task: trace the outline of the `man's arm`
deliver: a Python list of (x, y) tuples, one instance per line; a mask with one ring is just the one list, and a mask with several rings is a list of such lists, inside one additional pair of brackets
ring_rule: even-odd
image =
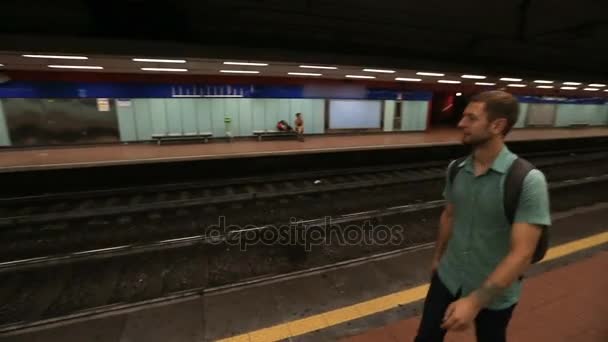
[(432, 263), (432, 272), (434, 272), (438, 266), (440, 260), (447, 246), (448, 241), (451, 236), (453, 223), (454, 207), (452, 203), (447, 203), (440, 217), (439, 224), (439, 229), (437, 239), (435, 246), (435, 250)]
[(471, 294), (478, 302), (477, 304), (482, 308), (488, 305), (500, 294), (524, 273), (530, 265), (536, 246), (541, 234), (542, 227), (527, 223), (515, 223), (512, 228), (511, 239), (511, 246), (508, 254), (488, 277), (481, 287)]
[(442, 195), (446, 201), (446, 204), (440, 216), (439, 222), (439, 226), (431, 268), (431, 273), (435, 272), (439, 264), (439, 262), (447, 247), (448, 242), (452, 234), (455, 207), (454, 209), (452, 194), (452, 186), (449, 175), (450, 173), (450, 169), (456, 166), (452, 165), (457, 161), (453, 161), (449, 163), (446, 171), (445, 184)]

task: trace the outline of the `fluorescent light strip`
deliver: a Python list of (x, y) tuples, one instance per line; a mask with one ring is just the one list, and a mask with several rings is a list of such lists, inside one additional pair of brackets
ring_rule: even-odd
[(173, 72), (187, 72), (188, 70), (189, 69), (179, 68), (140, 68), (141, 70), (148, 71), (156, 71)]
[(568, 90), (574, 90), (578, 89), (577, 87), (573, 87), (565, 86), (566, 87), (562, 87), (559, 89)]
[(398, 81), (414, 82), (418, 82), (422, 80), (423, 79), (415, 78), (406, 78), (398, 77), (394, 79)]
[(48, 65), (49, 68), (56, 68), (75, 69), (103, 69), (103, 67), (99, 66), (84, 66), (66, 65)]
[(456, 84), (460, 84), (461, 82), (462, 81), (448, 80), (439, 80), (436, 82), (441, 83)]
[(0, 64), (0, 67), (3, 67), (4, 65), (5, 64)]
[(322, 74), (318, 73), (310, 73), (292, 72), (288, 72), (289, 75), (304, 76), (316, 76), (314, 77), (322, 76)]
[(238, 98), (245, 97), (242, 95), (204, 95), (201, 97), (210, 98)]
[(348, 78), (352, 78), (369, 79), (374, 79), (377, 77), (373, 76), (359, 75), (346, 75), (344, 76)]
[(497, 83), (486, 82), (475, 82), (476, 85), (491, 86), (497, 85), (495, 84)]
[(335, 70), (339, 68), (332, 66), (323, 66), (305, 65), (301, 65), (298, 67), (303, 68), (318, 69), (322, 69)]
[(543, 85), (540, 85), (536, 87), (538, 88), (542, 88), (549, 89), (554, 88), (554, 86)]
[(544, 80), (535, 80), (533, 81), (534, 83), (549, 84), (554, 83), (554, 81)]
[(596, 88), (585, 88), (582, 90), (589, 91), (597, 91), (600, 89)]
[(57, 59), (64, 59), (83, 60), (87, 60), (88, 58), (89, 57), (81, 56), (68, 56), (48, 55), (32, 55), (28, 54), (26, 55), (22, 55), (23, 57), (34, 58), (38, 58)]
[(235, 73), (252, 74), (257, 74), (261, 72), (257, 71), (241, 70), (240, 70), (220, 70), (220, 72), (225, 73)]
[(139, 62), (147, 62), (166, 63), (186, 63), (186, 60), (182, 60), (164, 59), (153, 59), (137, 58), (133, 58), (132, 61)]
[(423, 76), (432, 76), (437, 77), (446, 76), (442, 73), (438, 73), (424, 72), (418, 72), (415, 74)]
[(228, 65), (234, 65), (251, 66), (268, 66), (268, 64), (266, 63), (258, 63), (240, 62), (223, 62), (223, 64)]
[(385, 73), (395, 73), (395, 71), (393, 70), (375, 69), (363, 69), (363, 71), (368, 72)]
[(479, 75), (461, 75), (461, 78), (470, 79), (485, 79), (486, 77), (487, 76)]
[(583, 83), (577, 82), (564, 82), (563, 85), (580, 85)]
[(509, 84), (506, 86), (511, 87), (526, 87), (526, 85), (524, 84)]
[(605, 84), (589, 84), (590, 87), (604, 87), (607, 85)]
[(500, 78), (501, 81), (516, 82), (520, 82), (523, 80), (519, 78)]

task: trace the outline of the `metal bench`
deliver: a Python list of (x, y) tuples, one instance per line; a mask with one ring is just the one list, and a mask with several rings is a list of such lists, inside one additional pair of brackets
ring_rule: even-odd
[(296, 137), (298, 136), (296, 132), (294, 131), (286, 131), (266, 130), (255, 130), (257, 131), (253, 131), (253, 135), (258, 137), (258, 141), (262, 141), (263, 136), (264, 137)]
[(152, 139), (157, 141), (157, 144), (160, 145), (162, 140), (163, 141), (189, 140), (198, 140), (202, 139), (206, 144), (209, 138), (214, 135), (210, 132), (189, 132), (187, 133), (179, 133), (157, 134), (153, 134)]

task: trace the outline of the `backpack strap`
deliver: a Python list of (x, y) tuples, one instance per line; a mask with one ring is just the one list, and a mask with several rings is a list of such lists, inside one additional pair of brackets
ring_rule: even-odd
[(518, 157), (512, 164), (507, 173), (504, 183), (504, 187), (503, 201), (505, 214), (510, 224), (513, 224), (515, 214), (523, 187), (524, 180), (529, 172), (535, 168), (535, 166), (526, 160)]
[(460, 164), (468, 157), (466, 156), (457, 159), (451, 164), (448, 171), (449, 175), (449, 180), (451, 186), (458, 172), (461, 168)]
[[(521, 158), (517, 158), (513, 163), (505, 179), (504, 190), (504, 196), (503, 198), (505, 214), (510, 223), (513, 224), (515, 214), (523, 186), (524, 179), (531, 170), (535, 169), (535, 166), (529, 162)], [(536, 263), (543, 259), (548, 248), (549, 233), (547, 227), (543, 226), (541, 231), (541, 235), (537, 244), (532, 258), (531, 263)]]

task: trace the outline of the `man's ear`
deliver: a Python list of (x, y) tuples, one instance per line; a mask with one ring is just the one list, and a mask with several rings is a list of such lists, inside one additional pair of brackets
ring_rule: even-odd
[(499, 134), (505, 131), (507, 126), (507, 119), (505, 118), (500, 118), (492, 121), (491, 126), (492, 133)]

